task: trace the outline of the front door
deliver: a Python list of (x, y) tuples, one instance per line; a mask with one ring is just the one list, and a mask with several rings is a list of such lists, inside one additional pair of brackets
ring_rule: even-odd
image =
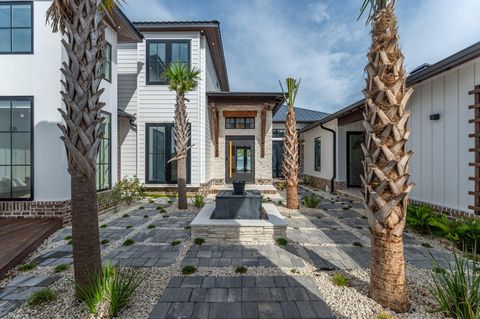
[(361, 146), (364, 140), (363, 132), (347, 132), (347, 187), (361, 187), (361, 181), (360, 176), (363, 172), (363, 168), (362, 163), (364, 157), (363, 152)]
[(234, 180), (244, 180), (248, 183), (254, 183), (255, 177), (255, 136), (226, 136), (226, 170), (226, 183), (230, 183)]

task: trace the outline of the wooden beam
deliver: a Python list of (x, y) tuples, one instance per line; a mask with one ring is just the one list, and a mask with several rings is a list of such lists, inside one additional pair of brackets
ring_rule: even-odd
[(267, 106), (263, 108), (261, 112), (261, 158), (264, 158), (265, 156), (265, 148), (266, 130), (266, 116), (268, 108), (268, 106)]
[(225, 118), (238, 117), (256, 117), (257, 115), (257, 111), (223, 111), (223, 115)]
[(215, 157), (219, 157), (219, 112), (214, 103), (212, 103), (211, 110), (211, 118), (210, 122), (212, 139), (214, 146), (214, 155)]

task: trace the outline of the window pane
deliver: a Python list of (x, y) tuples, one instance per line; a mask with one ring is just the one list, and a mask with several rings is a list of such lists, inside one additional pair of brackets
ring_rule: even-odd
[(0, 27), (10, 27), (10, 10), (11, 6), (9, 5), (0, 5)]
[(11, 134), (9, 133), (0, 133), (0, 165), (10, 165), (11, 163)]
[(166, 164), (165, 148), (166, 144), (166, 128), (158, 126), (159, 127), (149, 127), (147, 132), (149, 140), (148, 148), (149, 158), (149, 173), (148, 178), (150, 181), (161, 182), (165, 182)]
[(12, 5), (12, 27), (31, 27), (31, 6), (27, 4), (28, 5)]
[(10, 29), (0, 29), (0, 52), (11, 52), (11, 46)]
[(31, 29), (12, 29), (12, 51), (15, 52), (27, 52), (31, 51)]
[(13, 166), (12, 187), (12, 198), (26, 198), (30, 197), (30, 184), (31, 180), (30, 175), (30, 166)]
[(188, 43), (172, 43), (172, 62), (177, 62), (184, 63), (188, 64), (189, 60), (189, 47)]
[[(10, 166), (0, 166), (0, 198), (10, 198), (11, 196), (10, 191), (11, 191), (10, 187), (11, 183), (11, 170)], [(0, 142), (1, 144), (1, 139)]]
[(100, 185), (102, 189), (106, 189), (110, 188), (110, 178), (109, 174), (110, 174), (109, 166), (107, 165), (102, 165), (100, 175), (101, 173), (101, 178), (102, 184)]
[(26, 131), (26, 132), (30, 131), (31, 119), (30, 121), (31, 113), (31, 106), (30, 101), (26, 100), (27, 101), (13, 100), (12, 103), (13, 120), (12, 131)]
[(166, 43), (149, 43), (149, 61), (148, 77), (149, 81), (156, 82), (161, 82), (165, 80), (165, 74), (164, 74), (166, 67)]
[(0, 100), (0, 131), (10, 131), (10, 124), (11, 116), (10, 101), (8, 100)]
[(107, 43), (104, 48), (104, 60), (105, 58), (103, 65), (104, 74), (104, 78), (109, 81), (111, 81), (111, 45), (108, 43)]
[(12, 159), (14, 166), (19, 164), (24, 165), (30, 165), (30, 133), (13, 133), (12, 136)]

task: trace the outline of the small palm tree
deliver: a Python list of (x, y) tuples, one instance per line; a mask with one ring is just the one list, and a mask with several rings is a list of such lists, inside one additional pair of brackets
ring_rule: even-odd
[(365, 206), (368, 214), (371, 234), (371, 282), (370, 289), (371, 297), (385, 307), (403, 313), (409, 309), (408, 297), (406, 284), (403, 245), (403, 232), (406, 221), (408, 195), (415, 184), (409, 182), (408, 162), (413, 153), (404, 149), (410, 133), (406, 123), (410, 113), (406, 110), (406, 103), (414, 90), (406, 87), (407, 74), (403, 66), (403, 56), (398, 43), (398, 27), (394, 12), (395, 0), (365, 0), (361, 8), (361, 15), (370, 7), (367, 22), (371, 22), (371, 30), (372, 43), (367, 57), (369, 62), (365, 69), (367, 76), (365, 94), (364, 124), (366, 141), (362, 146), (364, 154), (364, 173), (361, 177), (363, 182)]
[(103, 133), (102, 128), (102, 120), (100, 112), (104, 105), (99, 99), (103, 92), (99, 87), (103, 77), (103, 64), (104, 60), (103, 51), (105, 44), (105, 27), (104, 16), (118, 4), (115, 0), (103, 0), (99, 2), (90, 0), (54, 0), (47, 12), (47, 23), (51, 23), (53, 32), (61, 32), (63, 36), (62, 43), (67, 53), (67, 61), (62, 63), (61, 71), (64, 78), (61, 82), (63, 87), (61, 93), (65, 108), (58, 108), (64, 121), (58, 125), (62, 132), (61, 139), (65, 145), (68, 158), (68, 171), (71, 176), (71, 197), (72, 237), (75, 280), (78, 286), (89, 286), (95, 275), (101, 273), (101, 262), (95, 180), (96, 157)]
[(298, 194), (298, 181), (300, 170), (298, 144), (298, 134), (296, 128), (296, 124), (294, 106), (300, 83), (300, 81), (293, 78), (287, 78), (286, 81), (287, 93), (284, 92), (282, 84), (280, 83), (288, 108), (287, 116), (285, 125), (286, 129), (284, 140), (283, 159), (282, 169), (286, 182), (286, 194), (287, 192), (286, 204), (287, 208), (296, 209), (299, 207)]
[(187, 209), (187, 191), (186, 187), (187, 175), (187, 156), (188, 150), (191, 146), (188, 145), (190, 140), (190, 128), (187, 117), (187, 113), (185, 101), (190, 101), (185, 98), (185, 93), (197, 89), (200, 71), (196, 68), (190, 69), (188, 64), (180, 63), (171, 63), (165, 73), (169, 83), (169, 88), (176, 93), (176, 97), (174, 123), (174, 134), (176, 155), (170, 161), (177, 161), (178, 204), (178, 209)]

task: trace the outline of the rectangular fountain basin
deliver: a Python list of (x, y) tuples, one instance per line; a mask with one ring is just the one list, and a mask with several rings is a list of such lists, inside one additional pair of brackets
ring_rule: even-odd
[(219, 192), (216, 198), (216, 205), (215, 210), (211, 217), (213, 219), (262, 219), (262, 196), (260, 192), (256, 190), (250, 190), (241, 195), (236, 195), (232, 190), (224, 190)]

